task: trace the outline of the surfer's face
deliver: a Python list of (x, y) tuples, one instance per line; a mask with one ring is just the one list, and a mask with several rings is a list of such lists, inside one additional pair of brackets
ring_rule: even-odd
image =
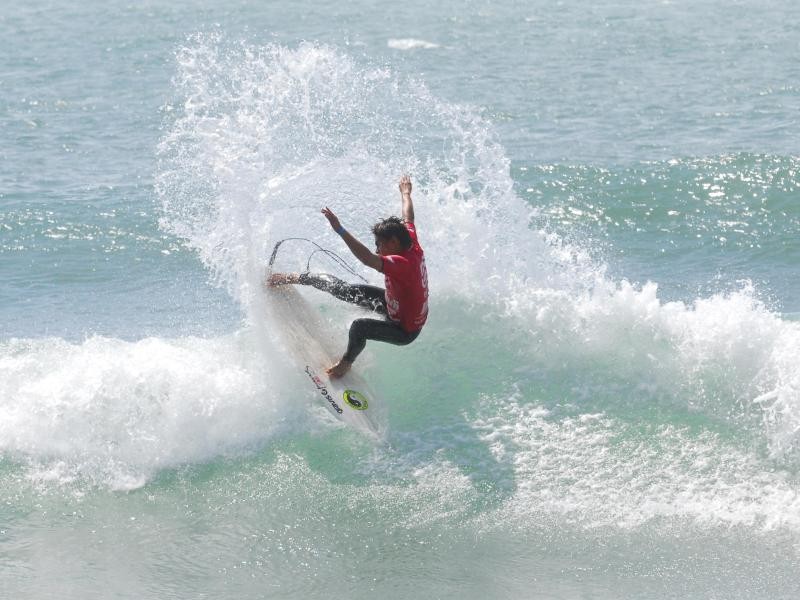
[(401, 251), (400, 242), (394, 237), (387, 239), (376, 237), (375, 240), (376, 251), (379, 255), (383, 256), (399, 254)]

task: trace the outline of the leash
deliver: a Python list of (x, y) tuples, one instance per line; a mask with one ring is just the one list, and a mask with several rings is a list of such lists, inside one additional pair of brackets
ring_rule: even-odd
[(316, 249), (311, 252), (308, 258), (305, 273), (310, 273), (310, 264), (312, 259), (315, 254), (320, 253), (325, 254), (341, 267), (356, 277), (360, 278), (364, 283), (368, 283), (366, 279), (358, 273), (355, 270), (350, 264), (334, 252), (321, 246), (312, 240), (300, 237), (290, 237), (278, 241), (274, 247), (268, 263), (268, 270), (271, 274), (273, 265), (280, 247), (284, 242), (291, 241), (303, 241), (313, 245)]

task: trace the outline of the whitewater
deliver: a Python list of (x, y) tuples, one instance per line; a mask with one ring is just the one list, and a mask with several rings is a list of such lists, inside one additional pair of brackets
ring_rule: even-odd
[[(55, 52), (49, 13), (22, 7), (0, 22), (12, 40), (29, 35), (40, 45), (8, 58), (2, 127), (11, 142), (3, 151), (0, 227), (0, 579), (4, 596), (20, 598), (504, 597), (792, 598), (800, 591), (800, 326), (797, 297), (797, 159), (791, 141), (799, 95), (789, 84), (781, 88), (746, 60), (758, 37), (744, 17), (726, 16), (729, 32), (705, 43), (680, 6), (566, 6), (561, 13), (500, 7), (457, 17), (433, 11), (431, 29), (325, 35), (325, 19), (366, 32), (380, 20), (365, 7), (291, 22), (271, 9), (239, 6), (230, 14), (209, 1), (204, 17), (183, 7), (122, 8), (130, 22), (95, 26), (103, 11), (58, 9), (73, 35), (63, 56)], [(377, 443), (332, 418), (292, 364), (264, 303), (264, 267), (277, 240), (301, 236), (348, 256), (318, 209), (329, 205), (353, 234), (369, 242), (372, 222), (399, 211), (397, 179), (412, 174), (417, 225), (430, 276), (430, 318), (419, 340), (406, 348), (370, 343), (356, 366), (385, 397), (384, 438)], [(721, 49), (740, 57), (746, 78), (726, 88), (728, 107), (698, 77), (690, 80), (714, 107), (673, 101), (671, 83), (653, 90), (614, 87), (643, 73), (642, 53), (672, 77), (717, 60)], [(778, 79), (790, 77), (794, 30), (785, 28), (779, 5), (761, 14)], [(303, 242), (283, 245), (278, 268), (352, 274)], [(345, 341), (349, 321), (362, 314), (312, 290), (300, 290)], [(480, 89), (447, 78), (455, 56), (472, 56), (471, 43), (490, 53), (464, 69)], [(691, 136), (712, 113), (737, 124), (695, 143)], [(622, 51), (615, 81), (588, 57), (589, 39), (607, 59)], [(523, 80), (552, 81), (559, 60), (564, 73), (529, 99), (519, 95)], [(530, 43), (548, 58), (532, 74), (519, 58)], [(620, 109), (596, 112), (605, 85), (620, 92)], [(515, 53), (496, 44), (507, 27)], [(360, 275), (380, 286), (381, 277), (358, 267)], [(756, 114), (739, 107), (763, 99)], [(102, 75), (123, 66), (119, 80)]]

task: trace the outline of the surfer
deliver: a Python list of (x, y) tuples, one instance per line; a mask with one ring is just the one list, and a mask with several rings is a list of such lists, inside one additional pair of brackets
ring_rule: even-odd
[(331, 378), (341, 377), (349, 370), (369, 339), (400, 345), (408, 345), (417, 338), (426, 321), (428, 312), (428, 282), (423, 250), (418, 242), (414, 222), (414, 210), (411, 196), (412, 186), (410, 177), (404, 175), (398, 183), (402, 201), (402, 220), (394, 215), (375, 224), (372, 229), (375, 239), (376, 253), (371, 251), (341, 225), (337, 216), (327, 206), (321, 211), (357, 259), (365, 265), (383, 273), (385, 280), (385, 289), (375, 286), (349, 283), (327, 274), (274, 273), (269, 279), (269, 284), (273, 286), (288, 284), (310, 285), (342, 300), (371, 310), (382, 315), (384, 319), (364, 318), (355, 320), (350, 326), (347, 350), (337, 364), (326, 369)]

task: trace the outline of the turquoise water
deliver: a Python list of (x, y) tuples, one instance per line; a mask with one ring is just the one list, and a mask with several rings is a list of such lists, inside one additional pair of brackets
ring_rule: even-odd
[[(7, 8), (0, 17), (0, 463), (0, 591), (8, 598), (453, 598), (796, 598), (800, 562), (800, 323), (798, 168), (800, 8), (788, 1), (758, 2), (441, 3), (391, 7), (370, 2), (269, 4), (208, 2), (60, 4), (37, 2)], [(429, 325), (410, 348), (370, 345), (357, 366), (387, 397), (385, 443), (377, 445), (331, 420), (285, 356), (261, 302), (260, 277), (274, 241), (298, 234), (344, 252), (317, 209), (329, 204), (349, 229), (368, 241), (371, 222), (398, 209), (397, 178), (412, 173), (419, 235), (427, 256), (432, 298)], [(308, 295), (344, 338), (351, 312), (318, 295)], [(279, 258), (285, 268), (304, 267), (309, 252), (299, 243)], [(336, 266), (315, 255), (312, 266), (335, 271)]]

